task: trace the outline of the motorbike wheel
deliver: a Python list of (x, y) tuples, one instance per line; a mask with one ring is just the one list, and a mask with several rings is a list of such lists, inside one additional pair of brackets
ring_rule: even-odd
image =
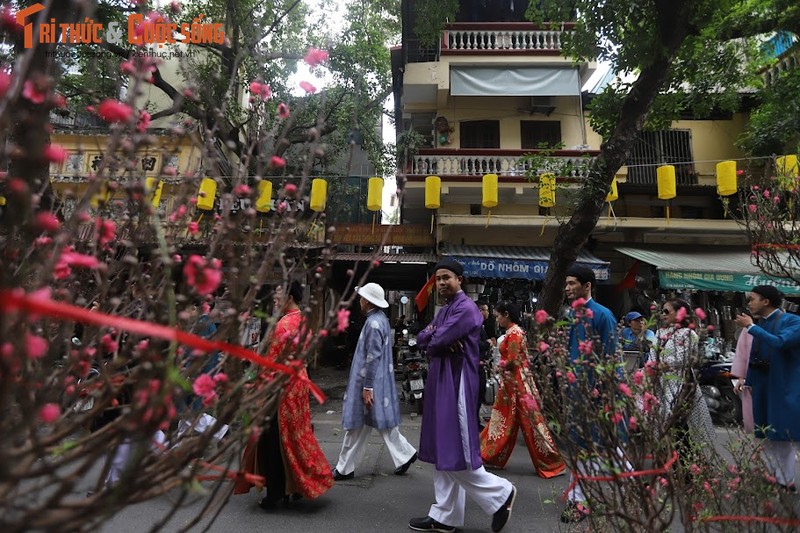
[(422, 398), (418, 399), (420, 400), (416, 400), (416, 406), (415, 404), (416, 413), (420, 415), (423, 413), (423, 403), (424, 403)]
[(742, 426), (742, 406), (740, 397), (731, 389), (722, 389), (719, 401), (720, 404), (717, 411), (716, 418), (718, 424), (728, 426)]

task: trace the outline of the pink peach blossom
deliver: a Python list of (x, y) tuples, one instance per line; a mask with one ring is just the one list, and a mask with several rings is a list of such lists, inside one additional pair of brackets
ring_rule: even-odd
[(544, 324), (547, 320), (549, 318), (549, 314), (544, 310), (537, 310), (534, 315), (535, 320), (537, 324)]
[(313, 85), (310, 83), (306, 81), (301, 81), (299, 85), (301, 89), (303, 89), (306, 93), (307, 94), (312, 94), (317, 92), (317, 88)]
[(580, 307), (585, 305), (587, 300), (581, 297), (576, 299), (571, 303), (571, 307), (574, 309), (578, 309)]
[(47, 341), (42, 337), (28, 333), (25, 340), (25, 349), (27, 354), (30, 359), (39, 359), (46, 354), (49, 346)]
[(115, 239), (116, 233), (116, 225), (114, 221), (110, 220), (102, 220), (98, 219), (98, 239), (101, 246), (105, 246)]
[(286, 166), (286, 162), (282, 157), (278, 156), (272, 156), (270, 160), (269, 166), (272, 167), (278, 168), (282, 168)]
[(349, 321), (350, 311), (346, 309), (342, 308), (337, 311), (337, 332), (343, 332), (347, 329), (349, 325)]
[(328, 52), (323, 50), (318, 49), (311, 47), (304, 58), (304, 61), (310, 66), (314, 67), (327, 60), (329, 56)]
[(290, 109), (288, 105), (284, 103), (280, 103), (277, 108), (277, 112), (279, 117), (283, 119), (285, 119), (289, 117), (290, 113)]
[(49, 144), (45, 146), (43, 153), (43, 157), (49, 162), (61, 164), (66, 160), (68, 153), (66, 149), (62, 146), (58, 144)]
[(13, 82), (13, 78), (8, 72), (4, 70), (0, 70), (0, 98), (4, 97), (8, 91)]
[(22, 97), (34, 104), (41, 104), (45, 101), (47, 97), (47, 93), (42, 91), (33, 81), (29, 80), (24, 82), (22, 94)]
[(114, 123), (128, 122), (133, 117), (133, 109), (128, 105), (117, 100), (107, 99), (100, 103), (97, 109), (98, 114), (105, 122)]
[(37, 214), (35, 220), (38, 227), (44, 231), (51, 233), (54, 233), (59, 230), (60, 226), (60, 222), (56, 216), (56, 215), (48, 211), (43, 211), (38, 213)]
[(54, 423), (60, 417), (61, 411), (59, 405), (55, 403), (47, 403), (41, 407), (38, 413), (38, 417), (43, 423), (48, 424)]
[(71, 267), (93, 269), (99, 268), (100, 263), (96, 257), (71, 251), (64, 251), (59, 259)]
[(213, 293), (218, 287), (222, 279), (222, 273), (220, 270), (221, 263), (217, 260), (212, 259), (208, 262), (202, 257), (198, 255), (190, 255), (184, 267), (184, 275), (188, 284), (200, 295), (205, 295)]
[(538, 345), (538, 351), (542, 353), (546, 352), (550, 349), (550, 345), (543, 341), (540, 341)]

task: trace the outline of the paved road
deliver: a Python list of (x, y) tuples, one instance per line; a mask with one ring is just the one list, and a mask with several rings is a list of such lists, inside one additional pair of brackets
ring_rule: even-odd
[[(403, 477), (393, 476), (394, 466), (379, 436), (373, 432), (364, 461), (356, 471), (356, 479), (338, 483), (318, 500), (297, 502), (290, 508), (281, 507), (269, 513), (257, 507), (260, 495), (253, 493), (233, 497), (208, 531), (228, 533), (235, 531), (338, 532), (406, 532), (409, 517), (426, 515), (433, 498), (432, 466), (418, 461)], [(497, 473), (515, 484), (519, 491), (512, 517), (505, 531), (509, 533), (563, 531), (584, 531), (586, 523), (566, 527), (557, 520), (563, 507), (559, 497), (568, 483), (565, 475), (547, 481), (535, 475), (521, 436), (506, 469)], [(334, 465), (341, 445), (341, 393), (346, 376), (344, 371), (327, 371), (324, 375), (312, 376), (332, 398), (324, 406), (313, 406), (315, 433), (327, 458)], [(165, 514), (170, 504), (166, 497), (126, 508), (103, 527), (102, 531), (110, 533), (138, 533), (147, 530)], [(472, 533), (490, 531), (490, 519), (468, 500), (464, 533)], [(412, 414), (409, 406), (403, 405), (404, 414), (401, 430), (413, 445), (418, 445), (421, 418)], [(162, 531), (174, 531), (189, 518), (196, 515), (200, 507), (199, 503), (180, 511)], [(724, 430), (718, 430), (720, 438)]]

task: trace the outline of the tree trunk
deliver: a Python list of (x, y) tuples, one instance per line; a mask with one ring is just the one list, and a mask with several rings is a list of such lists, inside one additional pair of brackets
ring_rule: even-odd
[(567, 270), (572, 265), (594, 229), (605, 205), (605, 200), (616, 172), (624, 165), (637, 136), (641, 131), (647, 113), (668, 75), (676, 52), (689, 33), (689, 11), (685, 2), (659, 6), (659, 22), (664, 50), (662, 57), (643, 70), (623, 102), (619, 121), (609, 138), (601, 147), (600, 153), (592, 167), (573, 214), (566, 224), (559, 227), (552, 250), (548, 269), (537, 307), (545, 310), (553, 316), (557, 316), (564, 298), (564, 281)]

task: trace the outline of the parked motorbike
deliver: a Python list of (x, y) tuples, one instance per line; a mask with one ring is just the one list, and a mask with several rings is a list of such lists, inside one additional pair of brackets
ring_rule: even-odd
[(412, 338), (408, 340), (408, 347), (401, 352), (400, 356), (402, 377), (401, 380), (401, 394), (404, 401), (415, 407), (417, 413), (422, 415), (423, 409), (423, 397), (425, 382), (427, 376), (428, 366), (427, 361), (424, 355), (419, 349), (415, 339)]
[(710, 413), (712, 420), (715, 424), (729, 426), (742, 424), (742, 408), (741, 399), (734, 389), (734, 382), (736, 378), (731, 373), (733, 354), (729, 353), (725, 355), (715, 353), (712, 357), (707, 359), (698, 371), (698, 383)]

